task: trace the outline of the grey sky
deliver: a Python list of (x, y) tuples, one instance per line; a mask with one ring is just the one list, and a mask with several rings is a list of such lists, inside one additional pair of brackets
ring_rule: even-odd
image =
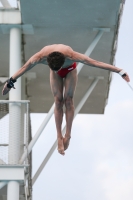
[[(69, 149), (66, 152), (66, 156), (61, 156), (56, 150), (35, 184), (33, 188), (33, 199), (60, 200), (69, 200), (74, 199), (79, 200), (83, 199), (84, 200), (133, 200), (133, 147), (132, 143), (133, 139), (133, 92), (122, 78), (117, 74), (113, 74), (113, 77), (111, 85), (108, 104), (104, 115), (78, 115), (74, 120), (72, 132), (72, 137)], [(133, 25), (130, 20), (133, 19), (133, 0), (127, 0), (125, 6), (119, 36), (118, 50), (116, 56), (116, 66), (125, 69), (130, 75), (132, 87), (133, 85), (133, 58), (132, 54), (133, 40)], [(36, 172), (47, 152), (55, 140), (56, 138), (56, 132), (54, 120), (53, 116), (50, 122), (36, 144), (33, 151), (33, 174)], [(45, 116), (45, 114), (32, 114), (32, 131), (34, 135)]]

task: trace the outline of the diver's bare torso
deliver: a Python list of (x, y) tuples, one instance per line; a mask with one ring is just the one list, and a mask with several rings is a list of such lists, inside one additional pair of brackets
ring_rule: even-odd
[(74, 63), (74, 60), (71, 59), (71, 53), (73, 50), (72, 51), (71, 47), (61, 44), (52, 44), (54, 45), (45, 46), (41, 51), (43, 55), (44, 52), (44, 56), (41, 62), (42, 63), (46, 65), (48, 65), (47, 60), (47, 56), (51, 53), (56, 51), (59, 52), (63, 53), (65, 57), (65, 61), (62, 67), (62, 68), (66, 68), (70, 66)]

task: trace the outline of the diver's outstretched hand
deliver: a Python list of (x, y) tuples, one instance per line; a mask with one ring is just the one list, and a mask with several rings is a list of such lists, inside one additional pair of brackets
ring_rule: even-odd
[[(4, 86), (2, 91), (2, 95), (6, 95), (11, 89), (12, 88), (8, 88), (7, 85), (7, 81)], [(14, 87), (14, 89), (15, 89), (15, 88)]]
[(2, 91), (2, 95), (6, 95), (11, 89), (11, 88), (15, 89), (14, 84), (16, 81), (16, 79), (14, 79), (11, 77), (12, 78), (8, 79), (4, 86)]
[(122, 69), (119, 73), (123, 79), (127, 82), (130, 82), (130, 79), (128, 74), (123, 70)]

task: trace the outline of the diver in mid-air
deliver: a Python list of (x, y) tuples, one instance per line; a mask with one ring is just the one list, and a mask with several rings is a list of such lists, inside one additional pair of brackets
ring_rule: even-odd
[[(52, 45), (46, 46), (44, 48), (34, 55), (6, 82), (2, 91), (3, 95), (7, 94), (11, 88), (15, 88), (14, 84), (19, 77), (39, 63), (42, 63), (50, 67), (50, 83), (52, 92), (54, 97), (55, 105), (55, 110), (54, 110), (57, 133), (58, 147), (58, 152), (63, 155), (65, 154), (64, 151), (68, 148), (71, 136), (71, 131), (72, 123), (74, 115), (74, 106), (73, 99), (77, 81), (77, 74), (76, 63), (79, 62), (83, 63), (89, 66), (100, 68), (114, 72), (120, 74), (125, 81), (129, 82), (130, 80), (128, 74), (123, 70), (112, 65), (97, 61), (83, 54), (74, 51), (71, 47), (61, 44), (56, 44)], [(63, 104), (65, 104), (66, 110), (66, 133), (64, 138), (62, 135), (61, 128), (63, 116)]]

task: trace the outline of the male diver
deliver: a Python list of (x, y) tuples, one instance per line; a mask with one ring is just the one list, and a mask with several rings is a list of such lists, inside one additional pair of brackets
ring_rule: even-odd
[[(71, 131), (72, 123), (74, 115), (74, 106), (73, 99), (77, 82), (77, 75), (76, 62), (80, 62), (92, 67), (103, 68), (101, 69), (109, 70), (116, 73), (120, 74), (123, 79), (128, 82), (130, 81), (128, 74), (123, 70), (112, 65), (97, 61), (85, 55), (75, 51), (69, 46), (61, 44), (54, 44), (52, 45), (46, 46), (41, 50), (30, 58), (10, 79), (6, 82), (2, 91), (3, 95), (7, 94), (11, 88), (15, 89), (14, 84), (19, 77), (39, 63), (42, 63), (49, 66), (50, 70), (50, 83), (52, 92), (54, 97), (55, 105), (55, 110), (54, 110), (57, 133), (58, 147), (58, 152), (63, 155), (65, 154), (64, 152), (68, 147), (71, 136)], [(62, 135), (61, 128), (63, 116), (63, 105), (65, 105), (66, 111), (66, 133), (64, 138)]]

